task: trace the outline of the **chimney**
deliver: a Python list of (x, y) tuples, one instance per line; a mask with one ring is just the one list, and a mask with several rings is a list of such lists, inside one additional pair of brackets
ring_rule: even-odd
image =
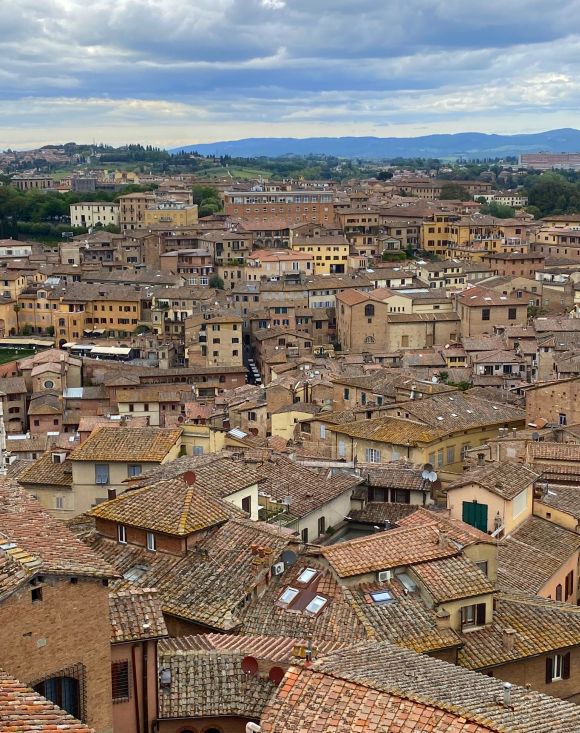
[(480, 466), (480, 467), (485, 465), (485, 454), (480, 452), (480, 453), (477, 454), (477, 465)]
[(438, 546), (442, 548), (444, 548), (448, 547), (448, 533), (443, 531), (440, 531), (438, 537)]
[(511, 707), (511, 694), (512, 684), (508, 682), (503, 683), (503, 703), (505, 707)]
[(111, 500), (116, 498), (116, 488), (109, 488), (108, 491), (108, 499)]
[(439, 608), (435, 614), (436, 626), (438, 630), (443, 630), (451, 628), (450, 621), (450, 613), (442, 608)]
[(517, 430), (514, 426), (514, 428), (512, 428), (512, 438), (514, 438), (515, 439), (517, 435)]
[(505, 651), (510, 653), (513, 652), (515, 643), (516, 631), (512, 628), (508, 627), (503, 630), (503, 646)]

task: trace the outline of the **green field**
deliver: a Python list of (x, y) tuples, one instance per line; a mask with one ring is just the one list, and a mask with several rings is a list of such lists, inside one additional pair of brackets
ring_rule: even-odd
[(0, 364), (2, 364), (16, 360), (25, 358), (36, 353), (34, 350), (28, 349), (14, 349), (0, 348)]
[(252, 179), (261, 177), (268, 178), (271, 176), (271, 172), (262, 169), (233, 166), (232, 167), (214, 166), (195, 171), (195, 176), (202, 177), (209, 177), (224, 178), (228, 177), (240, 179)]

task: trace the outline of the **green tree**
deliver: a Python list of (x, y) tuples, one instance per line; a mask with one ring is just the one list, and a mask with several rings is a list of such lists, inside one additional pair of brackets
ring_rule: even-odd
[(225, 286), (224, 281), (219, 275), (215, 274), (210, 277), (209, 282), (209, 287), (220, 290), (224, 290)]
[(482, 206), (480, 213), (503, 219), (511, 218), (515, 216), (515, 210), (511, 207), (507, 205), (495, 202), (491, 202)]
[(457, 200), (466, 201), (471, 200), (471, 196), (465, 187), (451, 181), (450, 182), (442, 185), (442, 190), (439, 198), (442, 200)]

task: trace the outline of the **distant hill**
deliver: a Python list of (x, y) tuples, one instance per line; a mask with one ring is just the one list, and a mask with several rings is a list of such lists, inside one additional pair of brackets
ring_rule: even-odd
[(234, 157), (246, 157), (323, 154), (346, 158), (386, 159), (399, 157), (470, 158), (500, 157), (528, 152), (580, 152), (580, 130), (566, 128), (531, 134), (500, 135), (471, 132), (452, 134), (442, 134), (417, 137), (390, 137), (386, 138), (368, 137), (258, 138), (253, 138), (185, 146), (173, 149), (168, 152), (198, 152), (204, 155), (230, 155)]

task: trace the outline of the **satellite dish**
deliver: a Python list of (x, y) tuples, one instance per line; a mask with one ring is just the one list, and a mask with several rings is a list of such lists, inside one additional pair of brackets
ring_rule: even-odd
[(186, 471), (182, 476), (183, 479), (186, 484), (190, 486), (194, 484), (196, 480), (196, 476), (194, 472), (192, 471)]
[(436, 482), (438, 477), (436, 472), (432, 471), (428, 473), (427, 479), (432, 483)]
[(270, 671), (268, 676), (270, 681), (274, 683), (277, 686), (279, 686), (285, 674), (284, 670), (280, 667), (273, 667)]
[(252, 677), (256, 676), (258, 672), (258, 663), (255, 657), (247, 656), (242, 659), (241, 666), (243, 671), (247, 676)]
[(287, 567), (289, 567), (295, 564), (298, 558), (297, 554), (290, 550), (285, 550), (281, 555), (281, 559)]

